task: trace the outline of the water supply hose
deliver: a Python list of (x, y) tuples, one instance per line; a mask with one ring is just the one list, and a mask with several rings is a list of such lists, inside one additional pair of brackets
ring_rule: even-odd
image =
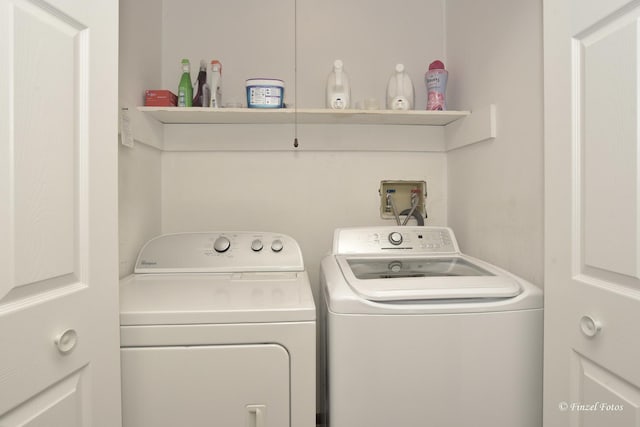
[(407, 215), (407, 218), (412, 216), (412, 217), (416, 219), (418, 227), (419, 226), (423, 226), (424, 224), (424, 219), (419, 212), (415, 208), (412, 213), (410, 209), (406, 209), (399, 213), (400, 216), (405, 215)]

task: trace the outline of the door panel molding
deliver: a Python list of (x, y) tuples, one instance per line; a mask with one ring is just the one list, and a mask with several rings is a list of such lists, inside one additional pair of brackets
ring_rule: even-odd
[(572, 359), (572, 369), (576, 379), (572, 393), (572, 402), (567, 402), (567, 409), (571, 414), (572, 423), (586, 427), (601, 427), (605, 425), (620, 425), (633, 426), (637, 420), (640, 420), (640, 389), (614, 373), (578, 352), (574, 352)]
[[(75, 408), (82, 406), (80, 402), (88, 397), (82, 395), (88, 388), (82, 384), (86, 381), (87, 369), (86, 366), (43, 391), (26, 402), (0, 417), (0, 425), (9, 427), (14, 426), (39, 427), (56, 426), (73, 427), (87, 425), (83, 419), (87, 418), (87, 414), (78, 414)], [(76, 423), (68, 424), (75, 419)]]
[[(638, 45), (640, 8), (635, 7), (626, 14), (617, 13), (615, 18), (607, 17), (597, 22), (572, 40), (573, 112), (573, 190), (574, 274), (597, 274), (600, 280), (615, 279), (616, 275), (640, 278), (640, 226), (639, 211), (640, 201), (638, 159), (638, 132), (636, 124), (638, 115)], [(623, 279), (624, 286), (636, 286), (636, 282)]]

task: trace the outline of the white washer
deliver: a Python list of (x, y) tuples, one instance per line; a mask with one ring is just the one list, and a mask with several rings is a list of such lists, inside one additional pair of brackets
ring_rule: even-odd
[(227, 232), (223, 233), (188, 233), (165, 235), (149, 241), (139, 254), (134, 274), (120, 281), (123, 427), (224, 426), (315, 426), (316, 417), (315, 404), (315, 307), (300, 248), (295, 240), (287, 235), (263, 232)]
[(324, 258), (321, 265), (323, 338), (325, 344), (328, 423), (330, 427), (437, 426), (441, 427), (480, 426), (492, 427), (501, 426), (538, 427), (542, 426), (542, 336), (543, 324), (542, 293), (537, 287), (495, 266), (461, 254), (452, 230), (442, 227), (376, 227), (339, 229), (335, 233), (332, 254)]

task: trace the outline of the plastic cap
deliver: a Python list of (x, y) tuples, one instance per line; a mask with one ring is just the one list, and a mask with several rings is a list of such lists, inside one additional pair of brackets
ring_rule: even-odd
[(220, 61), (218, 60), (213, 60), (211, 61), (212, 71), (219, 71), (221, 75), (222, 71), (222, 65)]
[(399, 73), (404, 71), (405, 69), (404, 65), (402, 64), (397, 64), (395, 67), (396, 72), (400, 72)]
[(334, 68), (337, 69), (342, 69), (343, 67), (343, 63), (340, 59), (336, 59), (334, 62)]
[(181, 61), (183, 65), (188, 64), (189, 64), (189, 60), (187, 59), (182, 59), (182, 61)]
[(429, 70), (440, 69), (446, 69), (442, 61), (436, 60), (437, 61), (433, 61), (429, 66)]

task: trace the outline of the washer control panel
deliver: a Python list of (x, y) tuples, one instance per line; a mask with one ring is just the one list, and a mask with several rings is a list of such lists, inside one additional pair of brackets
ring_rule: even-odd
[(401, 252), (405, 254), (438, 253), (459, 253), (459, 249), (452, 230), (447, 227), (437, 227), (429, 226), (417, 227), (413, 226), (407, 227), (398, 226), (394, 227), (362, 227), (337, 229), (335, 233), (333, 254), (380, 254), (392, 252)]
[(208, 272), (245, 272), (268, 271), (304, 271), (303, 259), (299, 245), (292, 237), (283, 234), (267, 232), (204, 232), (200, 233), (182, 233), (163, 235), (150, 240), (141, 250), (135, 268), (135, 273)]

